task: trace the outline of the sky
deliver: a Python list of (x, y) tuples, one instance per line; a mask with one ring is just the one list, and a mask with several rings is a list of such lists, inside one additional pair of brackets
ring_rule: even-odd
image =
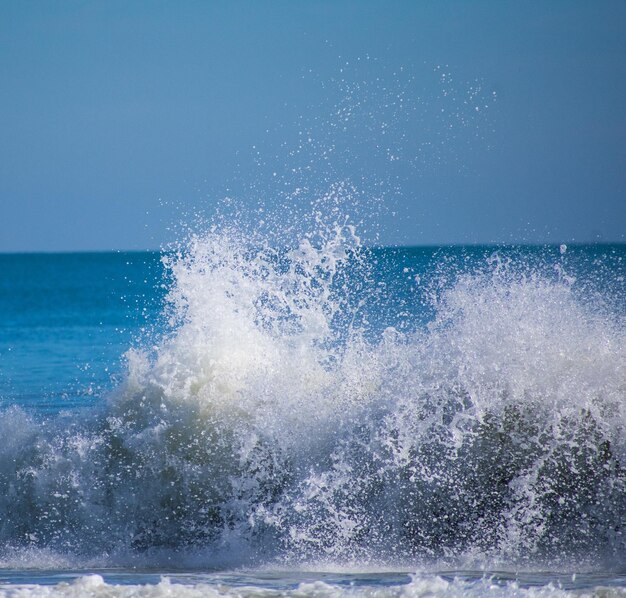
[(173, 240), (198, 213), (209, 218), (224, 196), (233, 197), (254, 220), (260, 204), (270, 211), (310, 201), (343, 183), (353, 188), (373, 243), (408, 244), (626, 242), (626, 4), (623, 0), (481, 1), (316, 0), (144, 1), (1, 0), (0, 17), (0, 252), (156, 249)]

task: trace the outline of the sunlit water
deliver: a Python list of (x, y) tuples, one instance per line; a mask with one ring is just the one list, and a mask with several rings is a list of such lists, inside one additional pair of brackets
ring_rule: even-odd
[(164, 254), (0, 255), (0, 592), (4, 595), (128, 596), (195, 595), (359, 595), (390, 596), (623, 594), (626, 586), (626, 294), (626, 247), (621, 245), (554, 247), (364, 248), (354, 227), (335, 220), (280, 246), (236, 226), (217, 226)]

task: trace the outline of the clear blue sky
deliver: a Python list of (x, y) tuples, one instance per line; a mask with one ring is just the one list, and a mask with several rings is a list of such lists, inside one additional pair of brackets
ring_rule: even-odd
[[(332, 171), (318, 163), (308, 174), (321, 189), (334, 178), (354, 180), (363, 194), (386, 195), (380, 221), (381, 242), (410, 244), (518, 242), (626, 241), (626, 4), (623, 0), (481, 1), (236, 1), (56, 1), (2, 0), (0, 12), (0, 251), (154, 249), (177, 233), (168, 229), (194, 211), (210, 213), (216, 199), (230, 192), (246, 202), (262, 195), (267, 204), (299, 182), (287, 174), (307, 160), (322, 163), (324, 147), (332, 148)], [(313, 141), (294, 157), (302, 133)], [(345, 123), (333, 111), (347, 107)]]

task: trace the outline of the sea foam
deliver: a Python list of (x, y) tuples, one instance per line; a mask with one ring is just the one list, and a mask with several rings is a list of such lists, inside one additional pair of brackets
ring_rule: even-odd
[(103, 565), (184, 562), (193, 565), (288, 563), (414, 563), (551, 565), (620, 563), (626, 548), (624, 524), (626, 520), (626, 361), (624, 315), (589, 299), (561, 269), (553, 275), (518, 258), (501, 259), (501, 252), (454, 273), (448, 284), (419, 288), (433, 316), (425, 323), (409, 312), (386, 324), (377, 317), (391, 299), (376, 272), (377, 250), (364, 248), (348, 219), (336, 218), (289, 246), (280, 246), (235, 225), (213, 227), (164, 257), (170, 287), (164, 312), (169, 325), (154, 344), (128, 352), (126, 380), (94, 409), (41, 420), (14, 407), (1, 413), (0, 422), (0, 541), (4, 566), (56, 559)]

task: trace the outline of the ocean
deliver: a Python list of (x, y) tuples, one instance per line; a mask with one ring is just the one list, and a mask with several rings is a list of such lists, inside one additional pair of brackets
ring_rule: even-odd
[(626, 245), (419, 247), (363, 246), (354, 228), (342, 222), (282, 244), (229, 227), (214, 226), (161, 253), (0, 254), (0, 596), (626, 596)]

